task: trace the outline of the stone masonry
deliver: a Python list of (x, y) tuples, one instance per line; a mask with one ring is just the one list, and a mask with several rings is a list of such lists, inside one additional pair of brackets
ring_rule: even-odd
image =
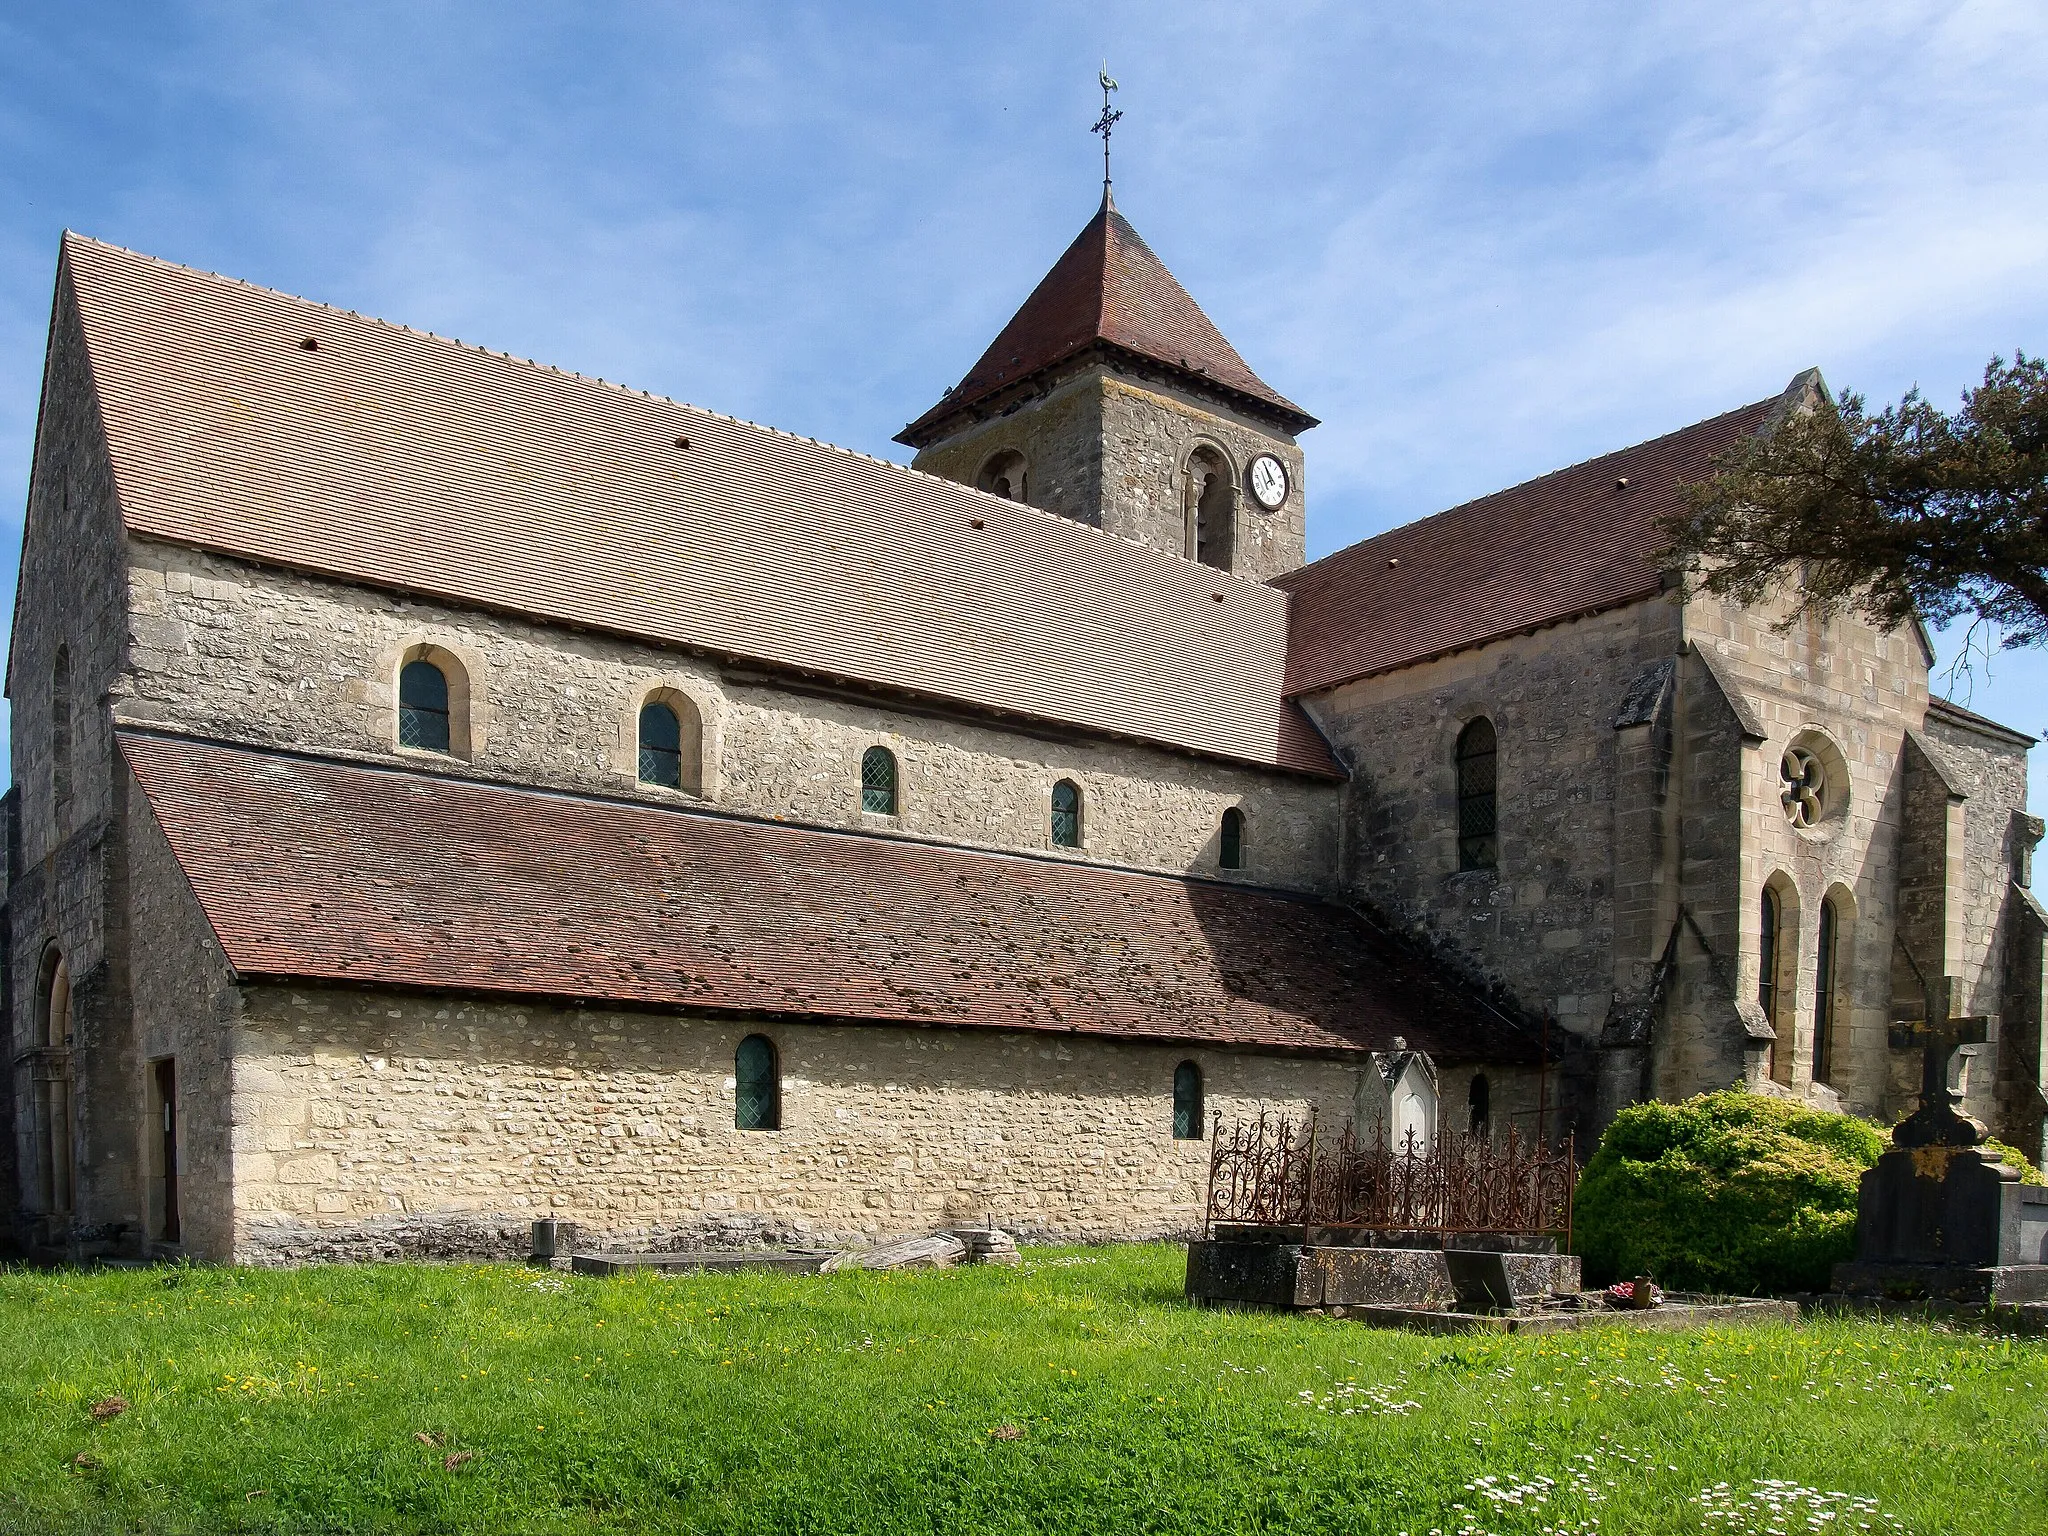
[[(1151, 548), (1179, 556), (1189, 554), (1185, 499), (1188, 461), (1200, 447), (1218, 454), (1227, 468), (1232, 502), (1232, 571), (1265, 579), (1299, 567), (1305, 555), (1304, 458), (1295, 438), (1165, 378), (1132, 379), (1097, 365), (1060, 380), (1047, 389), (920, 451), (913, 466), (973, 485), (984, 465), (1003, 451), (1020, 452), (1029, 468), (1026, 498), (1033, 504), (1095, 525)], [(1258, 453), (1272, 453), (1286, 465), (1290, 486), (1286, 502), (1268, 514), (1244, 487), (1247, 466)]]
[[(1200, 1066), (1212, 1115), (1316, 1107), (1335, 1120), (1374, 1104), (1374, 1065), (968, 1031), (803, 1025), (398, 997), (375, 1000), (345, 991), (254, 987), (234, 1029), (235, 1252), (256, 1261), (417, 1250), (503, 1231), (522, 1242), (530, 1219), (562, 1218), (614, 1245), (682, 1247), (768, 1241), (833, 1244), (982, 1220), (1032, 1238), (1093, 1241), (1181, 1236), (1199, 1225), (1208, 1165), (1208, 1142), (1171, 1137), (1173, 1071), (1186, 1059)], [(735, 1131), (733, 1055), (742, 1037), (759, 1031), (775, 1041), (784, 1074), (781, 1130)], [(1506, 1077), (1495, 1100), (1527, 1133), (1534, 1083)], [(1446, 1076), (1444, 1101), (1463, 1095), (1470, 1071)]]
[[(851, 693), (799, 689), (795, 679), (626, 641), (457, 611), (444, 605), (259, 569), (233, 560), (135, 540), (130, 565), (130, 670), (114, 689), (114, 717), (122, 723), (174, 728), (213, 738), (466, 770), (488, 778), (681, 803), (699, 798), (638, 783), (636, 737), (639, 706), (657, 689), (691, 700), (703, 720), (703, 800), (740, 812), (819, 825), (863, 827), (975, 846), (1052, 851), (1049, 805), (1053, 783), (1070, 778), (1083, 789), (1082, 847), (1070, 856), (1148, 869), (1210, 874), (1299, 889), (1330, 888), (1335, 877), (1337, 794), (1333, 783), (1049, 730), (1043, 735)], [(458, 660), (470, 683), (469, 747), (462, 764), (395, 746), (396, 678), (403, 656), (429, 642)], [(888, 746), (899, 759), (899, 815), (879, 818), (860, 810), (860, 758), (871, 744)], [(1218, 869), (1220, 816), (1233, 805), (1247, 818), (1243, 871)]]

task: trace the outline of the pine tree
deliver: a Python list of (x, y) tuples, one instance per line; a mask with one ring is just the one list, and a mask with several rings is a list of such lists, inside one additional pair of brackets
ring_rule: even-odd
[(1689, 504), (1666, 528), (1692, 589), (1754, 603), (1786, 579), (1794, 580), (1810, 608), (1823, 613), (1854, 611), (1887, 628), (1922, 619), (1938, 627), (1960, 618), (1995, 627), (2006, 646), (2048, 645), (2048, 362), (2020, 353), (2009, 365), (1996, 356), (1952, 417), (1911, 391), (1897, 404), (1873, 415), (1853, 392), (1831, 401), (1824, 392), (1718, 460), (1713, 479), (1687, 488)]

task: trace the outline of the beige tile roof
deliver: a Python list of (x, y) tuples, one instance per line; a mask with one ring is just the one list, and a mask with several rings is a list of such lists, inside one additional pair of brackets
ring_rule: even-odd
[(1320, 739), (1284, 693), (1286, 598), (1270, 587), (1144, 549), (1083, 525), (856, 453), (68, 235), (61, 262), (79, 311), (129, 532), (447, 600), (736, 656), (1248, 762), (1328, 775), (1336, 771)]

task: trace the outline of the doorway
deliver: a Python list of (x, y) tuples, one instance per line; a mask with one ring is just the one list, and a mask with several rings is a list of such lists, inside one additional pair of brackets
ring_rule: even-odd
[(164, 1058), (151, 1063), (151, 1098), (154, 1112), (151, 1129), (153, 1172), (155, 1176), (155, 1240), (172, 1245), (181, 1242), (179, 1199), (176, 1073), (175, 1058)]

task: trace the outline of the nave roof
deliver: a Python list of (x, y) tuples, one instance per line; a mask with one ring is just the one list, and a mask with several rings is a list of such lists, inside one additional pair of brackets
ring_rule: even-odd
[(1269, 586), (1143, 548), (1091, 527), (868, 456), (67, 234), (61, 268), (76, 301), (129, 532), (482, 609), (600, 630), (1243, 762), (1330, 777), (1339, 773), (1316, 731), (1283, 693), (1287, 599)]

